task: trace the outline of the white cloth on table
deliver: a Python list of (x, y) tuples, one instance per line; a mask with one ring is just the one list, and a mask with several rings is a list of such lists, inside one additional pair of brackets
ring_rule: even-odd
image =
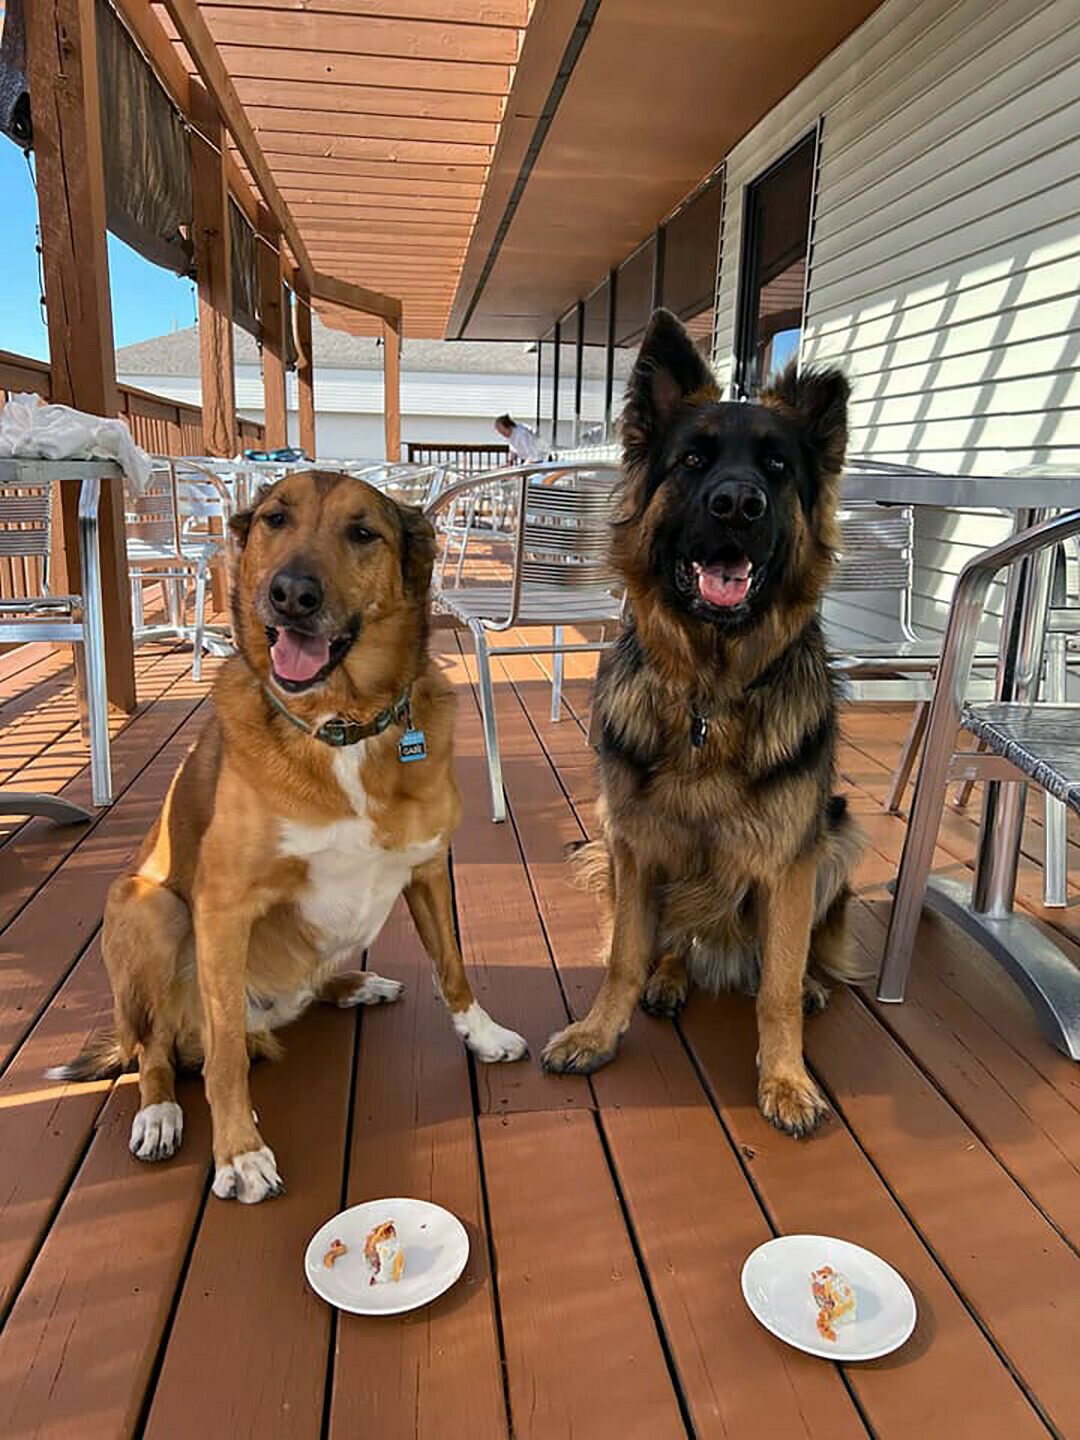
[(74, 459), (96, 459), (113, 461), (119, 464), (133, 490), (141, 493), (146, 487), (153, 469), (151, 458), (135, 444), (130, 431), (123, 421), (83, 413), (66, 406), (44, 403), (34, 394), (12, 395), (0, 412), (0, 457), (53, 460)]

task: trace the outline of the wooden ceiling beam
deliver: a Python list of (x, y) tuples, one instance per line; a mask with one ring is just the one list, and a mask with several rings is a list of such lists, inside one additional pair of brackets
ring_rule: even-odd
[(312, 298), (381, 317), (385, 321), (400, 326), (402, 311), (402, 301), (365, 287), (325, 275), (320, 272), (313, 272), (310, 288)]
[(302, 156), (294, 154), (274, 154), (274, 168), (279, 175), (298, 174), (322, 177), (330, 174), (343, 178), (374, 179), (391, 178), (398, 181), (415, 181), (419, 180), (461, 184), (482, 191), (486, 171), (484, 167), (460, 166), (405, 162), (389, 162), (329, 156)]
[(327, 49), (328, 33), (332, 33), (334, 48), (351, 55), (429, 61), (513, 65), (517, 60), (519, 33), (515, 28), (367, 16), (362, 17), (336, 16), (328, 23), (325, 16), (299, 9), (286, 12), (200, 3), (198, 9), (219, 46), (247, 47), (255, 36), (262, 47), (319, 52)]
[(491, 148), (497, 139), (498, 125), (488, 122), (460, 121), (370, 114), (356, 109), (344, 112), (295, 108), (288, 105), (270, 106), (247, 105), (246, 111), (256, 133), (351, 135), (360, 138), (383, 139), (425, 140), (447, 145), (458, 144)]
[(440, 192), (432, 182), (416, 182), (395, 185), (391, 182), (377, 182), (368, 180), (358, 184), (353, 180), (336, 187), (325, 177), (317, 179), (314, 188), (296, 188), (294, 183), (297, 177), (289, 173), (281, 186), (282, 193), (290, 204), (306, 200), (326, 203), (366, 205), (386, 203), (414, 205), (419, 202), (437, 201), (442, 208), (452, 208), (471, 215), (475, 213), (476, 196), (463, 192), (463, 187), (448, 186)]
[[(215, 0), (215, 5), (292, 13), (298, 10), (330, 16), (369, 17), (383, 16), (425, 21), (459, 21), (461, 17), (460, 0)], [(529, 0), (483, 0), (470, 4), (470, 22), (477, 25), (506, 26), (522, 29), (527, 25), (529, 17)]]
[[(364, 159), (391, 163), (396, 167), (399, 162), (417, 162), (452, 165), (462, 168), (472, 167), (479, 178), (486, 176), (490, 155), (489, 147), (472, 145), (443, 145), (437, 142), (414, 140), (371, 139), (325, 134), (292, 134), (274, 133), (266, 136), (265, 156), (294, 155)], [(184, 0), (185, 4), (195, 0)]]
[[(508, 94), (511, 68), (503, 64), (361, 55), (324, 50), (310, 51), (263, 46), (230, 44), (220, 47), (220, 58), (231, 76), (263, 77), (274, 74), (282, 85), (294, 80), (376, 86), (382, 84), (395, 88), (487, 94), (502, 97)], [(197, 8), (195, 0), (165, 0), (166, 4), (183, 4), (187, 10)]]
[[(379, 115), (482, 122), (498, 125), (502, 117), (503, 101), (502, 96), (486, 94), (341, 84), (321, 81), (313, 82), (293, 81), (287, 90), (288, 103), (304, 108), (339, 114), (355, 109)], [(275, 106), (282, 104), (282, 89), (279, 82), (266, 76), (234, 77), (238, 93), (245, 106)]]

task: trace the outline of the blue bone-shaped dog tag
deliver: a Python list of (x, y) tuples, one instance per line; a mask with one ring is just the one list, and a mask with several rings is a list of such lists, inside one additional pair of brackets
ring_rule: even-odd
[(423, 760), (427, 758), (426, 738), (424, 730), (410, 728), (405, 731), (399, 743), (399, 760), (403, 763), (409, 763)]

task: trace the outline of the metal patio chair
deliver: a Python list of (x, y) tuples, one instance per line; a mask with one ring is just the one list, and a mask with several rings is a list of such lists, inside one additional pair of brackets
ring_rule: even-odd
[[(223, 553), (228, 520), (234, 507), (227, 486), (212, 470), (200, 462), (155, 456), (155, 468), (143, 492), (125, 496), (127, 557), (132, 586), (132, 608), (135, 644), (176, 638), (193, 646), (192, 678), (200, 679), (204, 648), (221, 655), (232, 652), (228, 627), (206, 625), (206, 597), (212, 563)], [(147, 625), (144, 617), (143, 586), (148, 580), (161, 582), (168, 615), (167, 622)], [(194, 586), (194, 621), (189, 625), (185, 618), (188, 590)]]
[[(898, 813), (925, 732), (933, 680), (940, 660), (941, 643), (937, 638), (920, 636), (914, 628), (912, 613), (915, 561), (914, 505), (882, 506), (872, 501), (840, 501), (837, 514), (841, 538), (841, 556), (829, 583), (826, 599), (853, 593), (873, 593), (876, 599), (889, 595), (895, 596), (895, 638), (853, 647), (838, 640), (832, 647), (834, 672), (847, 681), (874, 680), (895, 681), (922, 689), (915, 705), (911, 727), (894, 770), (887, 799), (887, 810)], [(848, 472), (930, 473), (916, 468), (852, 457), (847, 466)], [(998, 659), (996, 645), (979, 644), (972, 664), (981, 670), (993, 669)]]
[[(613, 488), (619, 477), (619, 467), (606, 463), (538, 463), (510, 468), (447, 486), (427, 508), (432, 519), (444, 514), (474, 487), (501, 484), (511, 488), (515, 509), (508, 577), (505, 582), (432, 588), (436, 607), (466, 625), (472, 635), (479, 673), (482, 716), (494, 822), (506, 819), (490, 657), (508, 654), (551, 654), (553, 658), (552, 718), (560, 716), (564, 655), (604, 649), (611, 643), (603, 635), (597, 641), (565, 642), (565, 628), (618, 622), (622, 605), (620, 585), (608, 557)], [(491, 645), (488, 638), (516, 627), (552, 627), (552, 644)]]
[[(1047, 552), (1080, 536), (1080, 510), (1074, 510), (1021, 531), (969, 561), (959, 576), (949, 613), (913, 808), (907, 831), (878, 988), (880, 1000), (903, 1001), (948, 784), (956, 779), (1033, 782), (1073, 812), (1080, 812), (1080, 704), (1031, 702), (1037, 688), (1047, 626), (1050, 566), (1043, 562)], [(961, 899), (945, 913), (979, 916), (980, 936), (1027, 993), (1055, 1045), (1069, 1035), (1069, 1053), (1080, 1060), (1080, 975), (1039, 929), (1011, 911), (1017, 854), (1003, 868), (999, 857), (986, 864), (998, 834), (1014, 829), (1019, 844), (1022, 790), (1007, 786), (995, 810), (984, 813), (974, 895), (969, 907)], [(1030, 565), (1033, 600), (1026, 629), (1017, 638), (1016, 675), (1011, 683), (1019, 699), (972, 703), (966, 700), (979, 624), (991, 583), (1000, 570), (1022, 562)], [(966, 731), (983, 744), (981, 752), (954, 751), (958, 731)], [(959, 884), (939, 878), (934, 885), (948, 898)], [(1080, 628), (1080, 608), (1072, 608), (1074, 635)]]
[[(50, 594), (49, 582), (54, 490), (58, 467), (56, 462), (0, 460), (0, 557), (8, 561), (30, 561), (23, 573), (40, 573), (39, 594), (23, 598), (0, 598), (0, 641), (22, 643), (34, 641), (65, 642), (83, 646), (91, 762), (92, 799), (95, 806), (112, 805), (112, 789), (98, 519), (101, 478), (86, 475), (81, 482), (78, 509), (79, 560), (81, 595)], [(61, 824), (90, 820), (90, 812), (53, 794), (0, 791), (0, 815), (43, 815)]]

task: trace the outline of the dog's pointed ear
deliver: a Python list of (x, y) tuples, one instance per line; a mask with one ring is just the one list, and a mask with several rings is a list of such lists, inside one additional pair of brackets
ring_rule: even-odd
[(685, 328), (675, 315), (664, 309), (657, 309), (651, 318), (628, 383), (622, 419), (622, 433), (627, 450), (647, 449), (663, 430), (676, 407), (688, 397), (704, 390), (715, 390), (715, 378)]
[(399, 505), (402, 522), (401, 566), (406, 593), (415, 597), (425, 596), (430, 586), (432, 572), (437, 550), (436, 534), (432, 524), (419, 508)]
[(803, 432), (805, 441), (823, 472), (838, 473), (844, 464), (848, 429), (847, 418), (850, 384), (843, 372), (835, 368), (799, 371), (794, 360), (783, 372), (772, 380), (760, 396), (760, 403), (782, 408), (792, 413)]

